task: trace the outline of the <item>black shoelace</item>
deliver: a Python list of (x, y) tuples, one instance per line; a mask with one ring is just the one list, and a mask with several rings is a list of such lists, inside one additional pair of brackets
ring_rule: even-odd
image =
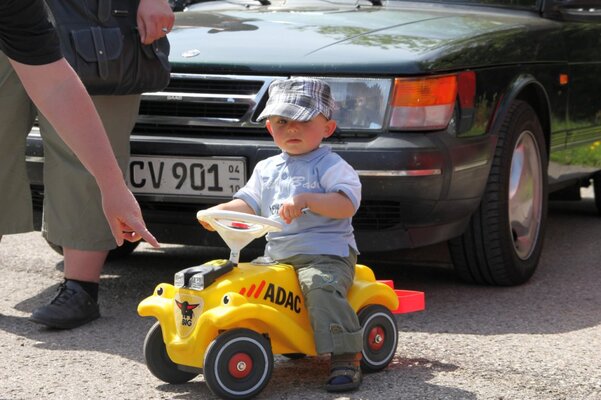
[(58, 289), (57, 288), (58, 292), (55, 296), (50, 303), (51, 304), (55, 304), (60, 305), (64, 304), (76, 293), (75, 290), (68, 288), (65, 283), (61, 283)]

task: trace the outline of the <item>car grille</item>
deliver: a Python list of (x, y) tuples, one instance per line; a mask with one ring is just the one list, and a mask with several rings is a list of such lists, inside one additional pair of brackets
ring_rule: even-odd
[[(353, 226), (356, 230), (369, 231), (375, 231), (398, 227), (401, 223), (401, 207), (400, 203), (391, 201), (363, 201), (356, 215), (353, 218)], [(147, 202), (141, 200), (140, 203), (143, 209), (151, 209), (155, 211), (170, 212), (181, 214), (186, 214), (195, 215), (198, 210), (212, 206), (212, 204), (189, 204), (161, 202), (163, 203)], [(195, 221), (192, 217), (189, 221)]]
[(227, 76), (173, 73), (168, 87), (160, 92), (143, 94), (140, 107), (138, 122), (133, 134), (176, 136), (181, 133), (185, 137), (221, 137), (226, 131), (229, 136), (232, 132), (250, 137), (265, 138), (264, 124), (256, 121), (259, 112), (263, 107), (268, 88), (272, 81), (282, 77)]
[(252, 77), (244, 79), (227, 77), (228, 78), (222, 78), (207, 76), (175, 74), (172, 78), (166, 92), (196, 93), (213, 94), (246, 95), (254, 95), (260, 92), (265, 85), (265, 78), (254, 78)]

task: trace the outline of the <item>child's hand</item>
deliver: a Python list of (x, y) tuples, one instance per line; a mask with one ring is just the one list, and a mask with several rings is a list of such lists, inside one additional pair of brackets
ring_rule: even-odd
[(290, 224), (293, 220), (303, 215), (303, 211), (307, 206), (306, 201), (299, 195), (291, 198), (282, 203), (279, 210), (279, 216), (286, 224)]
[[(254, 215), (254, 212), (252, 208), (246, 204), (243, 200), (239, 199), (235, 199), (228, 202), (219, 204), (215, 206), (209, 208), (206, 210), (218, 210), (233, 211), (245, 213)], [(204, 221), (198, 220), (201, 225), (208, 231), (216, 231), (211, 225)]]
[[(214, 232), (215, 230), (210, 224), (206, 222), (199, 219), (198, 220), (198, 221), (201, 225), (204, 228), (209, 231), (210, 231)], [(208, 210), (218, 209), (219, 205), (218, 206), (214, 206), (207, 209)]]
[(199, 222), (203, 228), (204, 228), (209, 231), (215, 231), (215, 230), (211, 225), (204, 221), (200, 220), (199, 221)]

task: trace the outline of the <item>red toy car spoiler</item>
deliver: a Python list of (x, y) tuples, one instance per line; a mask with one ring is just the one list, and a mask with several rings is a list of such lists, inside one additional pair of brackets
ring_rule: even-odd
[(393, 314), (400, 314), (421, 311), (425, 309), (425, 300), (424, 293), (419, 291), (406, 290), (394, 289), (394, 282), (391, 280), (379, 280), (377, 281), (387, 285), (393, 289), (397, 295), (399, 302), (397, 309), (392, 311)]

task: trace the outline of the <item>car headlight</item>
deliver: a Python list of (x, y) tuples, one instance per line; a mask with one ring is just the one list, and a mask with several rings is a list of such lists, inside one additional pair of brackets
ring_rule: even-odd
[(333, 114), (332, 118), (337, 121), (337, 126), (342, 130), (350, 129), (355, 130), (382, 130), (393, 82), (391, 79), (362, 78), (344, 78), (320, 77), (329, 84), (337, 107)]

